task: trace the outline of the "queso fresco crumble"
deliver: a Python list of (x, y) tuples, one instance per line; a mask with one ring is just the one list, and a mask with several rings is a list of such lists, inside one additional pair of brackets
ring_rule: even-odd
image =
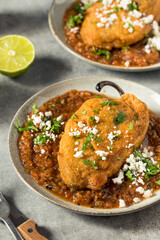
[[(147, 134), (141, 146), (136, 150), (131, 143), (126, 140), (126, 149), (133, 148), (133, 153), (127, 158), (125, 163), (117, 174), (108, 180), (108, 182), (99, 190), (94, 190), (88, 189), (78, 190), (73, 187), (68, 187), (61, 178), (57, 160), (57, 156), (59, 149), (59, 144), (65, 125), (69, 118), (78, 118), (75, 113), (86, 100), (96, 97), (101, 98), (106, 97), (103, 95), (97, 95), (93, 92), (72, 90), (62, 95), (54, 98), (43, 104), (39, 109), (34, 102), (32, 112), (27, 116), (25, 124), (21, 126), (18, 124), (19, 137), (18, 142), (19, 153), (22, 164), (28, 174), (40, 185), (47, 189), (54, 194), (66, 200), (78, 205), (102, 208), (121, 208), (135, 204), (145, 199), (153, 196), (156, 190), (160, 189), (160, 168), (159, 164), (160, 158), (160, 118), (150, 111), (150, 122)], [(90, 119), (93, 123), (92, 128), (78, 120), (78, 127), (70, 130), (69, 135), (74, 138), (74, 158), (82, 158), (83, 164), (91, 164), (94, 169), (99, 170), (98, 160), (93, 162), (83, 158), (83, 153), (94, 140), (98, 146), (105, 139), (99, 138), (99, 131), (97, 125), (101, 120), (96, 114), (98, 110), (94, 109), (95, 116)], [(107, 139), (106, 152), (100, 149), (96, 151), (97, 159), (106, 161), (108, 154), (113, 150), (115, 141), (121, 138), (121, 132), (117, 128), (115, 123), (114, 130), (108, 134)], [(79, 139), (82, 134), (86, 134), (86, 139), (81, 150), (79, 148)], [(112, 105), (117, 103), (111, 99), (105, 102), (108, 106), (109, 111), (112, 107)], [(121, 122), (125, 121), (125, 116), (121, 113), (117, 121)], [(134, 128), (134, 124), (130, 123), (126, 135)], [(80, 114), (86, 114), (85, 108)]]

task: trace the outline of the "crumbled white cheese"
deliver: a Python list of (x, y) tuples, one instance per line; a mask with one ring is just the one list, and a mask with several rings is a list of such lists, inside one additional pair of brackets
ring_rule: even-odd
[(79, 145), (79, 141), (75, 141), (75, 145)]
[(98, 150), (94, 152), (99, 156), (102, 157), (102, 160), (106, 160), (106, 158), (109, 153), (104, 151)]
[(141, 18), (141, 20), (146, 24), (148, 24), (152, 22), (154, 18), (154, 16), (153, 15), (149, 15), (146, 17)]
[(99, 0), (82, 0), (80, 1), (84, 4), (92, 3), (93, 4)]
[(160, 50), (160, 36), (156, 36), (152, 38), (149, 38), (148, 41), (148, 45), (151, 47), (156, 48), (159, 52)]
[(70, 31), (74, 33), (75, 34), (79, 32), (80, 28), (78, 27), (72, 27), (74, 28), (70, 28)]
[(82, 133), (78, 130), (76, 129), (73, 131), (69, 132), (69, 136), (78, 136)]
[(153, 28), (153, 32), (154, 36), (160, 36), (160, 28), (157, 21), (153, 21), (152, 28)]
[(121, 184), (123, 182), (124, 178), (124, 172), (121, 170), (120, 170), (117, 177), (116, 178), (112, 178), (112, 181), (116, 184)]
[(122, 208), (126, 206), (125, 201), (123, 199), (119, 199), (119, 207)]
[(58, 118), (57, 116), (57, 121), (60, 122), (63, 118), (63, 116), (61, 114)]
[(113, 0), (102, 0), (102, 4), (106, 7), (112, 4)]
[(45, 152), (45, 150), (43, 149), (41, 149), (41, 154), (44, 154)]
[(134, 204), (135, 203), (139, 203), (141, 201), (140, 198), (136, 197), (134, 198), (133, 199)]
[(103, 27), (104, 27), (104, 24), (102, 23), (97, 23), (97, 27), (100, 27), (98, 28)]
[(81, 128), (82, 128), (86, 125), (81, 122), (78, 122), (78, 126)]
[(100, 119), (98, 116), (95, 116), (95, 120), (97, 124), (98, 123)]
[(134, 10), (129, 12), (129, 16), (130, 15), (136, 18), (140, 18), (142, 15), (142, 13), (141, 12), (136, 10), (135, 8)]
[(130, 63), (129, 59), (128, 61), (127, 61), (123, 64), (127, 67), (129, 67)]
[(72, 155), (77, 158), (82, 158), (83, 156), (83, 151), (78, 151), (78, 153), (77, 151), (75, 155)]
[(137, 182), (143, 185), (145, 184), (143, 180), (141, 180), (143, 179), (139, 177), (137, 180)]
[(47, 111), (46, 113), (45, 111), (45, 116), (48, 117), (52, 116), (52, 112), (51, 111)]
[(150, 190), (146, 190), (144, 193), (143, 197), (148, 198), (150, 198), (152, 195), (152, 191)]
[(42, 119), (42, 117), (45, 115), (41, 112), (39, 112), (39, 116), (34, 114), (31, 116), (31, 120), (32, 119), (34, 124), (37, 128), (38, 125), (41, 130), (45, 125), (45, 124)]
[(47, 121), (45, 124), (46, 128), (46, 130), (50, 130), (51, 126), (51, 121)]
[(130, 0), (121, 0), (119, 4), (118, 3), (118, 7), (120, 7), (124, 9), (124, 10), (128, 10), (128, 5), (132, 3), (132, 1)]
[(138, 187), (136, 190), (136, 192), (139, 192), (140, 194), (144, 194), (144, 188), (142, 187)]
[(95, 136), (98, 132), (98, 129), (95, 127), (91, 130), (91, 134), (92, 132)]

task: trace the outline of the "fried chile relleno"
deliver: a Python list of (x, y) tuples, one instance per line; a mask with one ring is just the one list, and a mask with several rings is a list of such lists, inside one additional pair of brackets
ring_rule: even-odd
[(101, 99), (99, 98), (94, 98), (86, 101), (71, 117), (66, 124), (64, 133), (60, 142), (60, 148), (58, 156), (58, 159), (61, 176), (64, 182), (69, 186), (73, 186), (79, 189), (83, 189), (87, 188), (96, 190), (100, 189), (107, 181), (111, 177), (116, 174), (129, 156), (133, 152), (133, 148), (139, 147), (143, 140), (147, 132), (149, 124), (149, 113), (146, 105), (133, 95), (129, 94), (123, 94), (120, 99), (114, 99), (111, 101), (106, 98)]

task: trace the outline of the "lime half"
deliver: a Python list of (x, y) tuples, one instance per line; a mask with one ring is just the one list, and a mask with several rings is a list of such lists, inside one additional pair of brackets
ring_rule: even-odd
[(12, 77), (16, 77), (20, 75), (26, 71), (33, 62), (35, 58), (35, 50), (33, 44), (26, 38), (22, 36), (16, 35), (6, 35), (8, 36), (1, 37), (0, 40), (0, 73)]

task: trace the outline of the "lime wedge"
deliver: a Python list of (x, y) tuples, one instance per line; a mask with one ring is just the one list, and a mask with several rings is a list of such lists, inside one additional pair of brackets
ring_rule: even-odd
[(6, 35), (8, 36), (1, 37), (0, 40), (0, 73), (12, 77), (16, 77), (27, 71), (27, 70), (33, 62), (35, 58), (35, 50), (33, 44), (26, 38), (22, 36), (16, 35)]

